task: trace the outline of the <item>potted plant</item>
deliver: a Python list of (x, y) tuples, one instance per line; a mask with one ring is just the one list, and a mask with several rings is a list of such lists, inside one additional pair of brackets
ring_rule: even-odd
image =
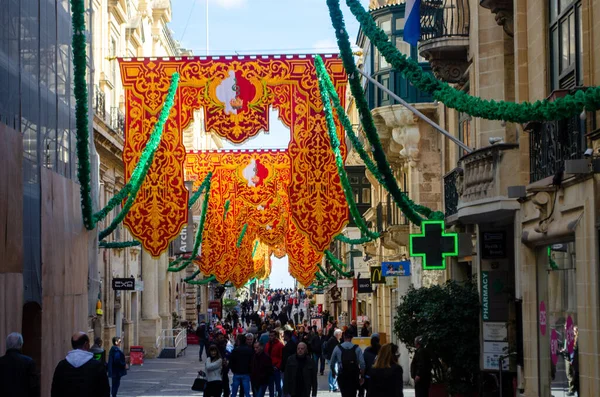
[(414, 341), (417, 336), (423, 336), (425, 345), (433, 360), (433, 383), (430, 396), (445, 396), (449, 393), (453, 396), (472, 396), (476, 392), (479, 372), (479, 311), (480, 307), (478, 290), (475, 282), (469, 281), (462, 283), (451, 280), (442, 285), (435, 285), (428, 288), (415, 288), (411, 286), (398, 307), (394, 323), (394, 332), (410, 351), (414, 351)]

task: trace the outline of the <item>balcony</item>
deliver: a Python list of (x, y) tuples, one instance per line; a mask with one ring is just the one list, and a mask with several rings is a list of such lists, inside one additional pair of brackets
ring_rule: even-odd
[(458, 179), (460, 175), (461, 169), (456, 168), (444, 176), (444, 199), (445, 213), (447, 217), (454, 215), (458, 212), (458, 203), (459, 197), (458, 193), (457, 186)]
[(522, 185), (522, 175), (514, 170), (519, 168), (520, 153), (518, 145), (501, 143), (476, 150), (460, 159), (458, 168), (446, 175), (444, 179), (446, 217), (451, 216), (453, 220), (458, 220), (464, 223), (493, 222), (513, 215), (514, 210), (519, 209), (519, 204), (516, 200), (508, 198), (508, 186)]
[(102, 120), (105, 120), (106, 114), (105, 94), (100, 90), (98, 86), (95, 86), (94, 91), (94, 111), (97, 116)]
[(501, 26), (502, 26), (505, 32), (508, 36), (513, 37), (514, 35), (514, 30), (513, 23), (514, 15), (513, 17), (514, 11), (513, 0), (480, 0), (480, 6), (484, 8), (489, 9), (495, 16), (496, 23)]
[(529, 126), (530, 138), (530, 183), (532, 183), (551, 176), (564, 169), (564, 164), (565, 160), (581, 159), (586, 148), (586, 122), (577, 115), (570, 118), (558, 121), (549, 121), (541, 123), (536, 123)]
[(389, 193), (385, 205), (385, 214), (384, 233), (382, 241), (382, 245), (386, 248), (391, 249), (396, 249), (408, 246), (408, 238), (410, 231), (410, 225), (407, 217), (400, 210)]
[(118, 107), (111, 107), (110, 114), (110, 118), (109, 123), (111, 128), (121, 136), (124, 136), (124, 132), (125, 118), (124, 114), (120, 111)]
[(421, 4), (421, 38), (418, 49), (420, 55), (427, 59), (431, 66), (433, 72), (438, 79), (451, 83), (463, 83), (465, 79), (465, 74), (469, 65), (468, 56), (470, 15), (469, 0), (424, 0)]

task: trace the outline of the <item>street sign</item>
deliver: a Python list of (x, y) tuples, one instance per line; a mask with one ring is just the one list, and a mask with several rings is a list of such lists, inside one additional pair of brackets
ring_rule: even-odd
[(113, 278), (112, 281), (112, 289), (116, 291), (131, 291), (135, 290), (135, 278)]
[(382, 262), (382, 274), (384, 277), (393, 276), (411, 276), (410, 268), (411, 270), (411, 261), (401, 261), (399, 262)]
[(338, 279), (337, 282), (337, 287), (340, 288), (352, 288), (353, 286), (353, 279)]
[(359, 278), (358, 281), (358, 293), (370, 293), (373, 291), (372, 288), (371, 280), (368, 278)]
[(381, 266), (372, 266), (370, 270), (371, 279), (371, 283), (374, 284), (385, 284), (385, 278), (382, 274), (382, 270)]
[(409, 249), (411, 257), (422, 257), (423, 270), (442, 270), (446, 269), (446, 257), (458, 255), (458, 233), (447, 233), (445, 230), (445, 221), (421, 221), (421, 234), (411, 234), (409, 238)]

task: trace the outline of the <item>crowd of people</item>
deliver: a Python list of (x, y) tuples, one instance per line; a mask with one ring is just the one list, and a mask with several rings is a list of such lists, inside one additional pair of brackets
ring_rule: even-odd
[[(302, 291), (276, 290), (250, 296), (224, 318), (209, 322), (201, 321), (195, 331), (199, 341), (199, 361), (203, 362), (203, 371), (199, 371), (205, 397), (264, 397), (268, 392), (270, 397), (315, 397), (318, 390), (318, 376), (325, 376), (325, 369), (329, 368), (327, 381), (330, 392), (341, 392), (341, 397), (403, 397), (403, 369), (399, 364), (399, 347), (391, 342), (381, 345), (379, 334), (372, 334), (368, 321), (359, 329), (355, 321), (341, 328), (333, 318), (329, 318), (326, 324), (309, 323), (310, 314), (307, 296)], [(73, 396), (100, 397), (117, 396), (121, 378), (127, 374), (127, 365), (119, 337), (114, 337), (107, 361), (101, 339), (97, 338), (91, 347), (87, 333), (79, 332), (71, 337), (72, 350), (56, 366), (52, 382), (51, 397)], [(33, 360), (21, 353), (23, 338), (19, 333), (13, 333), (6, 339), (7, 353), (0, 360), (0, 396), (40, 396), (39, 382)], [(417, 397), (427, 396), (431, 377), (431, 363), (422, 345), (421, 339), (417, 338), (415, 345), (417, 349), (410, 370)], [(363, 350), (352, 341), (357, 336), (370, 337), (370, 346)]]

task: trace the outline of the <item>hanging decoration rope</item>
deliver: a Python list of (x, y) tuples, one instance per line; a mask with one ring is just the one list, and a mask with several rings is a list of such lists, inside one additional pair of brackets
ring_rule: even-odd
[(112, 242), (100, 241), (99, 243), (99, 247), (102, 248), (107, 248), (119, 249), (131, 247), (139, 246), (142, 244), (138, 241), (133, 240), (133, 241), (116, 242)]
[(191, 208), (195, 203), (201, 195), (202, 193), (207, 187), (210, 182), (210, 178), (207, 176), (202, 183), (198, 189), (189, 200), (188, 204), (188, 208)]
[(373, 238), (366, 236), (357, 239), (353, 239), (343, 235), (344, 234), (341, 234), (334, 237), (335, 240), (340, 241), (344, 243), (355, 245), (358, 245), (366, 243), (374, 240)]
[(353, 277), (353, 273), (352, 271), (348, 272), (344, 271), (341, 267), (347, 267), (347, 265), (334, 256), (329, 250), (326, 250), (325, 253), (327, 259), (332, 266), (341, 276), (346, 277)]
[(224, 205), (224, 212), (223, 219), (225, 220), (230, 207), (230, 201), (231, 200), (227, 199)]
[(236, 246), (238, 248), (241, 246), (243, 239), (247, 230), (248, 225), (246, 224), (243, 225), (243, 226), (240, 234), (237, 241)]
[[(424, 92), (431, 93), (435, 99), (456, 110), (477, 117), (493, 120), (500, 120), (521, 123), (532, 121), (555, 120), (560, 120), (580, 113), (584, 110), (593, 111), (600, 109), (600, 87), (591, 87), (552, 101), (545, 100), (532, 103), (527, 102), (519, 103), (504, 101), (487, 100), (469, 95), (437, 79), (430, 73), (425, 72), (413, 59), (401, 53), (394, 44), (390, 42), (387, 35), (378, 27), (369, 13), (364, 9), (359, 0), (345, 0), (348, 6), (360, 24), (363, 32), (389, 63), (418, 89)], [(332, 22), (338, 36), (338, 45), (342, 44), (339, 39), (341, 30), (345, 33), (343, 18), (339, 6), (339, 0), (328, 0)], [(341, 55), (348, 57), (347, 53)]]
[(87, 57), (86, 53), (85, 22), (85, 5), (83, 0), (71, 0), (72, 22), (73, 73), (76, 121), (76, 144), (78, 161), (77, 170), (77, 174), (80, 185), (80, 192), (83, 222), (87, 230), (92, 230), (96, 227), (93, 217), (93, 210), (91, 190), (91, 171), (89, 145), (88, 95), (86, 77)]
[(323, 275), (323, 277), (333, 283), (336, 282), (336, 278), (333, 276), (327, 273), (320, 263), (319, 265), (318, 263), (318, 267), (321, 272)]
[(193, 285), (203, 285), (207, 284), (216, 280), (216, 276), (212, 275), (211, 276), (205, 279), (201, 280), (194, 280), (186, 281), (186, 283)]
[(131, 177), (132, 184), (125, 204), (119, 214), (113, 220), (110, 225), (99, 234), (100, 241), (112, 233), (123, 220), (135, 201), (137, 194), (152, 163), (157, 146), (158, 147), (164, 126), (169, 116), (170, 111), (173, 105), (176, 92), (179, 80), (179, 73), (173, 73), (168, 93), (164, 104), (149, 140)]
[(171, 272), (178, 272), (184, 269), (196, 259), (200, 250), (208, 206), (208, 202), (210, 194), (210, 190), (211, 186), (210, 181), (212, 177), (212, 172), (209, 172), (206, 177), (201, 186), (204, 191), (204, 199), (202, 203), (202, 208), (200, 220), (196, 232), (194, 244), (190, 258), (186, 259), (182, 257), (178, 258), (169, 264), (168, 271)]

